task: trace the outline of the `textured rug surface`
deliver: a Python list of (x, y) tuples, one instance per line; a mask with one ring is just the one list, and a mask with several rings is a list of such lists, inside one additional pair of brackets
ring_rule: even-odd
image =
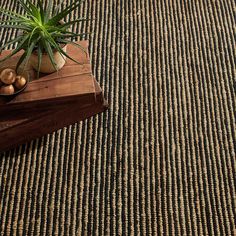
[[(89, 31), (93, 33), (90, 37), (90, 51), (94, 74), (101, 85), (110, 104), (109, 111), (41, 138), (11, 151), (0, 154), (0, 235), (220, 235), (233, 235), (235, 231), (236, 203), (235, 114), (235, 79), (236, 75), (235, 60), (235, 4), (233, 0), (198, 0), (192, 1), (126, 0), (87, 0), (70, 19), (76, 19), (79, 14), (94, 20), (74, 27), (78, 32)], [(8, 40), (17, 32), (0, 29), (1, 42)], [(12, 9), (20, 8), (12, 1), (0, 1), (0, 5)]]

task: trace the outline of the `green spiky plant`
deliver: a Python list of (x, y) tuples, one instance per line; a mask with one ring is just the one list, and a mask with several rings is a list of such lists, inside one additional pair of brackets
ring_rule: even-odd
[(33, 51), (37, 49), (38, 59), (38, 71), (41, 65), (43, 53), (47, 53), (53, 66), (57, 71), (57, 67), (53, 55), (53, 51), (56, 50), (62, 55), (78, 63), (75, 59), (71, 58), (61, 47), (61, 44), (72, 44), (84, 50), (81, 46), (73, 41), (76, 38), (86, 34), (77, 34), (70, 31), (71, 26), (79, 22), (88, 20), (84, 18), (81, 18), (61, 24), (61, 21), (72, 12), (79, 7), (83, 0), (77, 0), (66, 7), (59, 12), (60, 6), (63, 1), (61, 1), (55, 8), (53, 5), (53, 0), (49, 1), (48, 5), (43, 6), (42, 1), (38, 0), (36, 5), (32, 4), (30, 0), (17, 0), (25, 12), (25, 16), (20, 14), (6, 9), (0, 8), (0, 12), (8, 17), (8, 19), (0, 21), (0, 27), (7, 28), (12, 28), (20, 30), (22, 33), (4, 44), (0, 48), (0, 53), (5, 48), (13, 44), (17, 43), (16, 48), (6, 57), (0, 60), (1, 63), (6, 60), (21, 50), (25, 50), (18, 62), (16, 70), (24, 61), (26, 65)]

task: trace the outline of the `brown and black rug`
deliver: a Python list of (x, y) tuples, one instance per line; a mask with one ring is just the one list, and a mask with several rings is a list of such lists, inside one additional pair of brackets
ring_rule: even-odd
[[(170, 235), (235, 235), (236, 199), (236, 135), (235, 116), (236, 112), (235, 17), (236, 6), (234, 0), (197, 0), (193, 1), (163, 0), (87, 0), (71, 19), (76, 19), (80, 14), (94, 20), (74, 26), (76, 31), (92, 31), (90, 38), (90, 52), (95, 76), (101, 85), (110, 104), (109, 111), (85, 121), (63, 129), (15, 149), (0, 155), (0, 235)], [(9, 39), (17, 32), (0, 29), (1, 43)], [(20, 9), (14, 0), (0, 0), (0, 5), (12, 9)]]

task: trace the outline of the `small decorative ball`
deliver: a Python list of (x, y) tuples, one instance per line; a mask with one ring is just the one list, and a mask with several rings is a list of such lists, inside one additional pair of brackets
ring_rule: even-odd
[(21, 89), (25, 86), (26, 82), (26, 81), (25, 77), (21, 76), (22, 75), (17, 75), (15, 80), (14, 85), (17, 89)]
[(14, 90), (15, 92), (14, 87), (13, 85), (4, 85), (0, 87), (0, 94), (6, 95), (10, 95), (14, 94)]
[(15, 82), (16, 76), (16, 72), (12, 69), (9, 68), (5, 69), (1, 72), (0, 77), (1, 80), (4, 84), (8, 84), (9, 85)]

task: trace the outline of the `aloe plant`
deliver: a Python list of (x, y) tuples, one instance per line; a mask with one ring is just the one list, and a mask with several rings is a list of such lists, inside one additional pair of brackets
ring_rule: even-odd
[(0, 8), (0, 12), (8, 17), (9, 19), (0, 21), (0, 27), (5, 28), (12, 28), (20, 30), (22, 33), (18, 35), (13, 39), (10, 40), (0, 47), (0, 53), (5, 48), (13, 44), (17, 43), (16, 48), (6, 57), (0, 60), (1, 63), (21, 50), (25, 50), (24, 51), (17, 64), (17, 69), (24, 61), (26, 65), (33, 51), (37, 49), (38, 57), (38, 69), (40, 68), (42, 60), (42, 55), (46, 52), (49, 56), (51, 62), (55, 69), (57, 70), (56, 64), (53, 55), (53, 51), (56, 50), (62, 55), (78, 63), (79, 62), (72, 58), (61, 48), (60, 44), (72, 44), (84, 50), (81, 46), (73, 41), (73, 39), (86, 34), (78, 34), (70, 31), (71, 26), (76, 23), (87, 20), (86, 18), (81, 18), (61, 24), (61, 21), (65, 19), (65, 17), (79, 7), (83, 0), (77, 0), (66, 7), (59, 12), (60, 6), (63, 1), (61, 1), (55, 8), (53, 5), (53, 0), (49, 1), (48, 5), (44, 6), (41, 0), (38, 0), (37, 4), (32, 4), (30, 0), (17, 0), (20, 6), (24, 9), (25, 13), (24, 15), (6, 9)]

